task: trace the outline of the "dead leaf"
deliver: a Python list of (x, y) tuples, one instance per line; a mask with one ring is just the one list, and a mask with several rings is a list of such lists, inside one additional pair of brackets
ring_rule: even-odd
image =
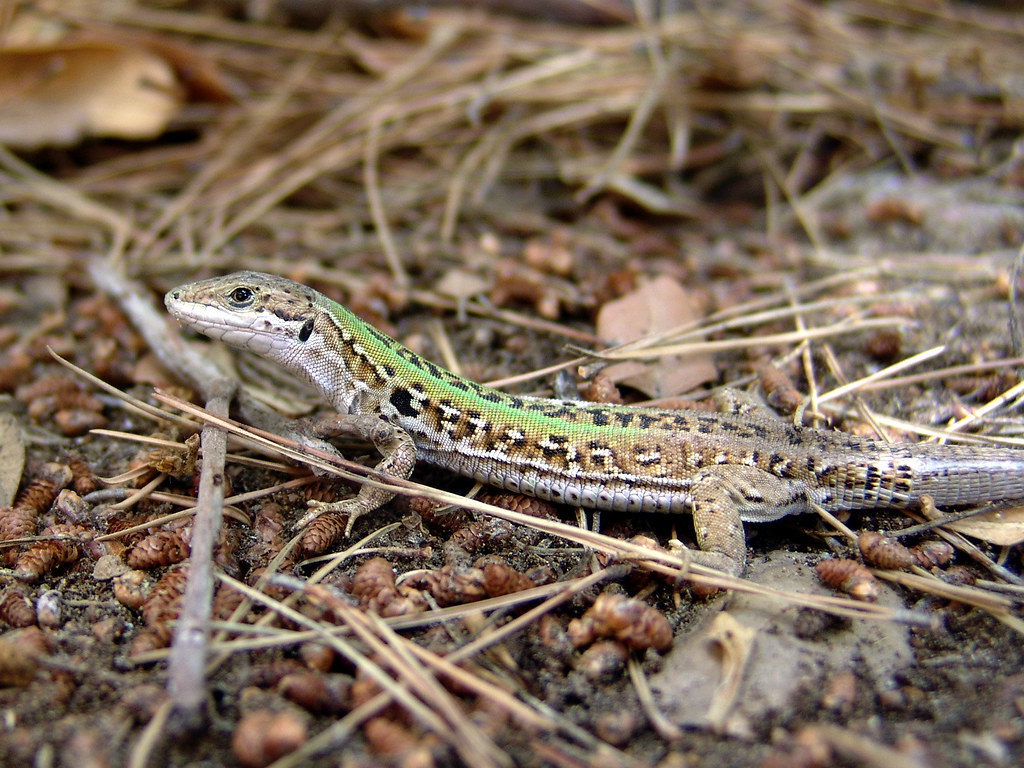
[(18, 489), (24, 467), (25, 449), (20, 429), (14, 415), (6, 413), (0, 413), (0, 506), (10, 506)]
[(945, 527), (967, 536), (978, 539), (997, 546), (1011, 546), (1024, 542), (1024, 507), (1015, 507), (1007, 509), (996, 510), (947, 524)]
[(0, 143), (23, 149), (30, 149), (50, 144), (70, 145), (87, 136), (103, 136), (133, 139), (146, 139), (159, 135), (179, 108), (182, 95), (172, 67), (160, 56), (143, 48), (106, 42), (82, 42), (41, 46), (0, 49)]
[[(625, 342), (671, 329), (692, 321), (700, 316), (692, 296), (675, 280), (666, 276), (659, 276), (626, 295), (603, 305), (597, 317), (597, 333), (602, 338)], [(602, 372), (613, 381), (630, 386), (654, 398), (672, 397), (688, 391), (703, 383), (714, 379), (717, 374), (710, 355), (692, 355), (684, 357), (674, 356), (663, 357), (652, 363), (631, 360), (611, 365)]]

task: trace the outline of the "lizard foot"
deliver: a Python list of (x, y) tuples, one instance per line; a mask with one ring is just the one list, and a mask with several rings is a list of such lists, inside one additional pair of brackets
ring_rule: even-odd
[(307, 527), (315, 520), (325, 513), (333, 513), (347, 516), (348, 519), (344, 533), (346, 538), (350, 534), (355, 522), (367, 512), (377, 507), (367, 505), (364, 500), (357, 496), (352, 498), (331, 502), (326, 502), (315, 500), (307, 501), (308, 510), (292, 527), (292, 531), (298, 531)]

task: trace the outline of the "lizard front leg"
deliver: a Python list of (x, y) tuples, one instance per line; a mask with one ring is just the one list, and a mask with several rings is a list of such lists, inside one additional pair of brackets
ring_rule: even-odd
[[(415, 445), (410, 435), (403, 429), (393, 425), (372, 414), (340, 414), (327, 421), (310, 425), (322, 437), (328, 436), (351, 435), (370, 442), (382, 457), (373, 469), (377, 472), (408, 479), (414, 468), (417, 454)], [(357, 520), (363, 515), (380, 507), (395, 497), (393, 492), (363, 484), (355, 497), (333, 502), (309, 501), (310, 510), (294, 525), (295, 529), (303, 528), (324, 513), (348, 514), (344, 536), (348, 536)]]

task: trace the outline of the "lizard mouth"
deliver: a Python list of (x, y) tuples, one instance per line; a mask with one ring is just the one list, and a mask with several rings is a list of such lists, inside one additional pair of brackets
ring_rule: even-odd
[(285, 328), (275, 325), (267, 314), (256, 316), (248, 316), (219, 307), (183, 299), (177, 289), (166, 294), (165, 304), (170, 314), (182, 324), (210, 338), (260, 354), (267, 354), (273, 350), (286, 348), (289, 344), (289, 338)]

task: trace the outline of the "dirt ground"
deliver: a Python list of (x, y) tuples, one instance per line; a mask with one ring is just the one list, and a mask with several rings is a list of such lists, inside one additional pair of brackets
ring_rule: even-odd
[[(470, 510), (446, 506), (473, 483), (420, 465), (414, 487), (317, 553), (290, 530), (310, 499), (334, 499), (352, 490), (251, 444), (231, 443), (222, 477), (228, 501), (213, 552), (213, 609), (193, 658), (208, 661), (199, 683), (167, 651), (187, 604), (188, 557), (202, 531), (186, 511), (215, 460), (194, 441), (200, 422), (176, 423), (155, 389), (204, 404), (202, 371), (183, 363), (181, 340), (246, 384), (247, 393), (291, 418), (325, 411), (313, 392), (255, 359), (228, 353), (179, 329), (163, 311), (162, 294), (182, 282), (244, 268), (279, 273), (315, 286), (415, 351), (476, 381), (497, 382), (568, 361), (569, 382), (550, 371), (500, 386), (519, 393), (705, 408), (715, 394), (744, 391), (785, 419), (898, 441), (924, 441), (943, 428), (1020, 443), (1019, 250), (1024, 242), (1022, 14), (990, 7), (863, 2), (725, 3), (641, 22), (572, 26), (557, 17), (443, 9), (298, 21), (285, 11), (247, 20), (224, 4), (90, 3), (10, 4), (8, 40), (44, 20), (72, 37), (33, 39), (38, 60), (0, 47), (0, 94), (18, 69), (18, 99), (0, 120), (0, 635), (0, 765), (77, 766), (827, 766), (1011, 766), (1024, 764), (1023, 520), (1017, 508), (955, 523), (947, 534), (923, 524), (931, 510), (869, 510), (838, 521), (854, 532), (899, 533), (917, 560), (867, 570), (849, 537), (814, 514), (749, 526), (746, 582), (715, 592), (685, 578), (677, 540), (694, 547), (689, 517), (600, 515), (600, 537), (579, 531), (575, 511), (484, 490)], [(165, 120), (150, 136), (110, 135), (85, 113), (96, 106), (115, 123), (130, 98), (64, 79), (54, 57), (119, 73), (155, 52), (173, 66), (139, 72), (177, 78)], [(645, 334), (655, 339), (624, 365), (589, 354)], [(343, 442), (345, 456), (373, 465), (368, 447)], [(163, 412), (161, 421), (131, 405), (115, 389)], [(71, 136), (52, 136), (45, 114), (67, 125)], [(112, 388), (68, 371), (51, 351)], [(819, 576), (819, 562), (839, 563), (840, 576)]]

